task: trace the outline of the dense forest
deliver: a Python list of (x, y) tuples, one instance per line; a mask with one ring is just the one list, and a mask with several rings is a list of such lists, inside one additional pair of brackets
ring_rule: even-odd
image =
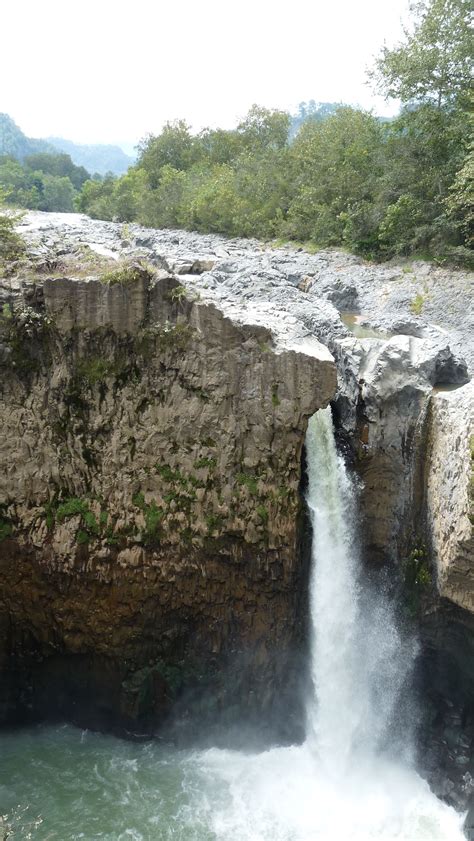
[(302, 103), (296, 119), (281, 111), (254, 106), (234, 130), (206, 129), (195, 135), (183, 119), (165, 125), (160, 135), (147, 137), (140, 143), (138, 162), (121, 177), (92, 178), (63, 155), (36, 154), (19, 163), (11, 158), (0, 159), (0, 185), (11, 205), (49, 210), (81, 210), (94, 218), (136, 222), (153, 227), (173, 227), (238, 236), (303, 241), (317, 248), (332, 246), (347, 248), (370, 259), (386, 259), (399, 255), (418, 255), (467, 265), (471, 258), (473, 210), (473, 159), (472, 124), (470, 0), (428, 0), (412, 4), (412, 21), (402, 43), (392, 50), (384, 47), (370, 75), (373, 88), (403, 103), (396, 119), (383, 121), (367, 111), (344, 105), (318, 109), (314, 103)]
[(6, 196), (8, 204), (17, 207), (50, 211), (69, 212), (75, 210), (75, 202), (85, 182), (91, 177), (85, 168), (76, 166), (68, 155), (63, 153), (54, 154), (40, 152), (26, 157), (21, 162), (10, 156), (0, 156), (0, 187)]

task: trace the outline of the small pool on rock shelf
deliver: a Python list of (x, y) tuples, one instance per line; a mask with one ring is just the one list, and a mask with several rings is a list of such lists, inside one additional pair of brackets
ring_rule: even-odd
[(408, 709), (402, 698), (417, 646), (398, 631), (392, 606), (383, 594), (364, 581), (356, 547), (356, 490), (335, 445), (330, 408), (310, 419), (306, 441), (308, 480), (307, 502), (313, 525), (312, 568), (310, 587), (311, 639), (311, 683), (306, 706), (306, 740), (300, 745), (277, 747), (255, 754), (219, 749), (181, 751), (158, 740), (143, 745), (65, 726), (44, 726), (0, 734), (0, 804), (17, 838), (35, 841), (231, 841), (462, 841), (462, 816), (436, 798), (413, 768)]
[(364, 315), (353, 312), (343, 311), (340, 315), (341, 320), (354, 336), (358, 338), (374, 338), (387, 340), (391, 337), (391, 333), (382, 331), (369, 327), (364, 326), (363, 323), (366, 319)]

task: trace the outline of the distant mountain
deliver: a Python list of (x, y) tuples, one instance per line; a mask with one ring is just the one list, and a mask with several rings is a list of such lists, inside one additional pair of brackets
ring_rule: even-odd
[(29, 155), (39, 153), (54, 153), (56, 150), (51, 144), (44, 140), (28, 138), (15, 123), (10, 116), (4, 113), (0, 113), (0, 155), (8, 155), (20, 160), (22, 160)]
[(76, 165), (85, 167), (91, 174), (98, 173), (104, 176), (108, 171), (121, 176), (128, 168), (135, 163), (135, 160), (124, 152), (119, 146), (113, 145), (97, 144), (89, 145), (77, 144), (73, 142), (62, 138), (50, 137), (48, 141), (55, 149), (69, 154), (71, 158)]
[(290, 127), (290, 139), (294, 138), (298, 132), (302, 124), (307, 121), (319, 122), (325, 119), (335, 113), (337, 109), (344, 104), (340, 102), (317, 102), (312, 99), (307, 102), (303, 102), (299, 103), (297, 113), (292, 116)]
[[(347, 103), (337, 102), (317, 102), (312, 99), (307, 102), (303, 102), (299, 103), (297, 113), (291, 116), (291, 120), (289, 134), (290, 140), (293, 140), (301, 127), (306, 121), (320, 122), (324, 120), (335, 113), (337, 109), (348, 105)], [(390, 122), (392, 118), (386, 117), (376, 117), (377, 120), (382, 123)], [(348, 106), (352, 108), (358, 106)]]
[(82, 166), (91, 174), (98, 173), (103, 176), (108, 172), (120, 175), (127, 171), (128, 167), (134, 164), (135, 160), (124, 152), (119, 146), (102, 144), (90, 145), (77, 144), (63, 138), (33, 139), (26, 136), (9, 115), (0, 112), (0, 155), (9, 155), (21, 161), (27, 156), (38, 153), (45, 153), (54, 154), (59, 151), (69, 154), (74, 164)]

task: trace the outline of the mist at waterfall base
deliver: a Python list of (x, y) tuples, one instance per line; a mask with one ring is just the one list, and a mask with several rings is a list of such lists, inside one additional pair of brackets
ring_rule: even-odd
[[(40, 727), (0, 736), (0, 810), (7, 811), (23, 827), (40, 815), (44, 818), (31, 837), (40, 841), (58, 840), (149, 841), (356, 841), (462, 841), (462, 817), (438, 800), (413, 768), (406, 688), (416, 651), (414, 643), (400, 635), (389, 599), (361, 576), (355, 529), (356, 491), (335, 446), (330, 409), (317, 412), (310, 421), (306, 441), (308, 472), (307, 501), (313, 526), (312, 571), (310, 587), (311, 641), (311, 688), (307, 702), (307, 738), (302, 745), (275, 748), (254, 754), (228, 750), (180, 751), (155, 742), (135, 744), (69, 727)], [(27, 815), (14, 806), (29, 803)]]

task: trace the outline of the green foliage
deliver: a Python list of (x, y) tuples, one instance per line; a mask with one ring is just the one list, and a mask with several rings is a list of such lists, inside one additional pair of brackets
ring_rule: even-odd
[(156, 469), (158, 473), (163, 479), (166, 483), (177, 483), (186, 488), (187, 480), (179, 470), (173, 470), (169, 465), (165, 464), (157, 464)]
[(55, 154), (49, 154), (43, 152), (30, 155), (26, 157), (24, 162), (27, 168), (34, 172), (38, 171), (43, 173), (62, 178), (68, 178), (75, 190), (80, 190), (82, 186), (90, 177), (86, 169), (75, 165), (68, 154), (61, 153)]
[(417, 294), (410, 304), (410, 309), (413, 314), (418, 316), (421, 314), (425, 300), (424, 296), (420, 293)]
[(186, 288), (182, 285), (178, 285), (170, 290), (168, 297), (171, 303), (180, 303), (186, 299)]
[[(158, 182), (156, 187), (145, 192), (143, 199), (143, 220), (148, 224), (160, 227), (175, 227), (181, 225), (181, 212), (183, 200), (183, 192), (186, 181), (186, 174), (166, 163), (161, 169)], [(141, 170), (147, 179), (149, 177), (145, 170)]]
[(136, 343), (137, 352), (147, 357), (152, 355), (156, 349), (162, 352), (173, 351), (177, 351), (181, 352), (186, 350), (195, 332), (189, 324), (181, 322), (175, 323), (166, 322), (163, 324), (155, 324), (143, 329)]
[(56, 522), (60, 524), (73, 517), (79, 517), (79, 527), (76, 532), (75, 538), (78, 545), (83, 545), (88, 543), (92, 540), (97, 539), (103, 534), (104, 529), (107, 524), (107, 516), (106, 512), (101, 512), (98, 520), (90, 508), (88, 500), (75, 497), (67, 497), (60, 501), (56, 499), (46, 505), (45, 510), (45, 514), (48, 530), (51, 530)]
[(389, 254), (397, 253), (404, 254), (410, 253), (414, 230), (419, 222), (423, 219), (423, 210), (420, 202), (412, 195), (403, 194), (392, 204), (388, 205), (379, 226), (378, 240)]
[[(16, 233), (15, 226), (19, 220), (19, 217), (8, 213), (1, 212), (1, 192), (0, 194), (0, 269), (7, 264), (20, 258), (24, 252), (25, 248), (24, 243), (20, 235)], [(12, 315), (11, 310), (5, 310), (9, 305), (5, 304), (3, 308), (2, 313), (4, 319), (10, 319)]]
[(257, 479), (254, 475), (241, 472), (236, 475), (236, 480), (239, 485), (247, 487), (251, 495), (257, 495), (258, 493)]
[(146, 199), (147, 181), (145, 172), (141, 169), (135, 168), (131, 168), (128, 172), (115, 182), (113, 188), (110, 199), (110, 210), (112, 217), (122, 221), (128, 222), (141, 217), (142, 213), (142, 208)]
[(134, 505), (142, 511), (145, 521), (145, 528), (142, 534), (142, 542), (146, 545), (150, 546), (159, 542), (160, 536), (160, 528), (161, 522), (164, 516), (164, 511), (156, 505), (155, 500), (148, 504), (145, 501), (144, 493), (140, 492), (133, 496), (132, 501)]
[(474, 142), (470, 144), (469, 150), (449, 189), (449, 194), (446, 199), (446, 205), (449, 217), (455, 220), (465, 238), (466, 245), (472, 246), (474, 238)]
[(48, 356), (48, 343), (46, 339), (52, 326), (52, 322), (44, 313), (40, 313), (30, 307), (24, 307), (13, 312), (9, 304), (1, 310), (0, 325), (2, 333), (2, 340), (7, 344), (9, 351), (7, 359), (8, 366), (12, 368), (18, 376), (28, 378), (39, 370), (42, 360)]
[(212, 536), (222, 528), (223, 522), (222, 517), (216, 514), (210, 514), (206, 516), (206, 523), (209, 535)]
[(216, 458), (212, 457), (202, 457), (194, 462), (195, 469), (207, 468), (212, 469), (216, 468), (217, 462)]
[(42, 182), (40, 174), (37, 176), (20, 163), (12, 158), (6, 157), (0, 157), (0, 190), (3, 194), (5, 202), (14, 207), (38, 209), (41, 198)]
[(177, 171), (184, 171), (189, 169), (199, 155), (199, 145), (190, 132), (190, 128), (183, 119), (167, 123), (159, 136), (148, 136), (139, 146), (139, 155), (138, 166), (144, 170), (147, 175), (149, 183), (152, 188), (158, 187), (161, 181), (161, 175), (164, 167), (169, 167)]
[(56, 520), (60, 523), (71, 517), (79, 515), (88, 531), (94, 535), (99, 535), (99, 525), (94, 515), (90, 510), (86, 501), (78, 498), (69, 498), (57, 506), (56, 513)]
[(243, 121), (237, 126), (237, 131), (240, 136), (243, 148), (247, 151), (258, 152), (283, 149), (287, 145), (290, 122), (290, 117), (288, 113), (281, 111), (268, 109), (254, 104)]
[(85, 381), (88, 385), (93, 386), (105, 380), (113, 371), (113, 365), (109, 360), (95, 356), (96, 357), (84, 358), (77, 361), (75, 372), (77, 377), (81, 380)]
[(42, 179), (42, 186), (40, 198), (38, 202), (38, 208), (41, 210), (63, 212), (73, 212), (74, 208), (74, 198), (75, 192), (72, 184), (68, 177), (62, 177), (45, 174)]
[(295, 137), (304, 122), (308, 121), (319, 122), (324, 120), (335, 112), (343, 103), (327, 102), (319, 103), (312, 99), (307, 102), (303, 102), (299, 103), (296, 114), (292, 117), (290, 129), (290, 137)]
[(0, 543), (11, 536), (13, 532), (13, 527), (10, 519), (5, 514), (4, 506), (0, 506)]
[(440, 107), (444, 103), (449, 102), (469, 90), (472, 76), (472, 5), (471, 0), (420, 0), (410, 5), (414, 20), (413, 31), (404, 30), (404, 42), (392, 50), (384, 46), (372, 75), (379, 87), (387, 96), (397, 98), (403, 101), (434, 102)]
[(288, 209), (286, 228), (289, 235), (304, 239), (309, 239), (322, 246), (336, 245), (349, 240), (349, 244), (357, 250), (359, 244), (355, 222), (362, 206), (373, 203), (378, 181), (382, 172), (382, 151), (383, 129), (379, 122), (369, 114), (347, 107), (341, 107), (325, 121), (304, 123), (291, 148), (291, 161), (295, 187), (294, 194)]
[(418, 542), (409, 554), (407, 558), (403, 560), (402, 565), (403, 580), (406, 596), (408, 610), (413, 616), (419, 612), (423, 595), (432, 585), (432, 576), (429, 559), (424, 543)]
[(6, 194), (8, 203), (13, 206), (60, 212), (70, 212), (74, 210), (74, 199), (89, 176), (84, 168), (75, 166), (69, 156), (64, 154), (42, 153), (28, 155), (22, 163), (11, 157), (0, 157), (0, 187)]
[[(473, 149), (469, 146), (470, 0), (422, 0), (412, 4), (413, 27), (394, 50), (384, 49), (371, 76), (387, 95), (400, 97), (403, 107), (398, 118), (385, 122), (362, 110), (335, 104), (302, 103), (291, 133), (289, 114), (254, 106), (234, 130), (206, 129), (194, 136), (184, 120), (168, 123), (159, 136), (150, 136), (141, 143), (138, 162), (122, 179), (86, 180), (75, 205), (95, 218), (130, 220), (157, 227), (175, 227), (208, 232), (309, 244), (313, 249), (342, 246), (371, 259), (389, 259), (396, 256), (424, 253), (438, 260), (470, 265), (473, 223)], [(15, 162), (5, 161), (0, 170), (13, 193), (29, 206), (42, 206), (42, 185), (24, 175)]]
[(127, 286), (132, 285), (142, 279), (144, 274), (144, 270), (141, 266), (124, 264), (126, 265), (121, 265), (117, 268), (102, 274), (99, 278), (101, 282), (110, 286), (115, 285)]
[(85, 182), (80, 193), (77, 197), (75, 202), (76, 210), (87, 214), (92, 218), (98, 219), (111, 220), (114, 214), (112, 197), (117, 180), (114, 176), (110, 174), (101, 179), (91, 179)]

